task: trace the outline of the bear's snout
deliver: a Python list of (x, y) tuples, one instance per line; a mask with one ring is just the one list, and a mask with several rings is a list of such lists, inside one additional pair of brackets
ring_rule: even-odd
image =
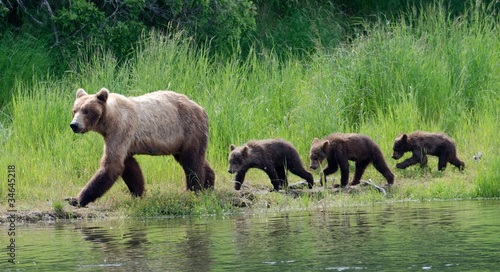
[(74, 122), (73, 121), (70, 125), (70, 126), (74, 133), (78, 133), (82, 130), (81, 129), (78, 123)]
[(393, 153), (394, 154), (390, 157), (393, 159), (397, 160), (403, 156), (401, 154)]
[(311, 164), (310, 167), (311, 169), (315, 170), (319, 167), (316, 165), (315, 165)]

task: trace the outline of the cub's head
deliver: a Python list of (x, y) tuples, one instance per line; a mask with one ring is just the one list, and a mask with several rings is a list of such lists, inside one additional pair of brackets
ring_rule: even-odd
[(247, 165), (248, 165), (248, 161), (250, 156), (249, 146), (245, 145), (237, 147), (233, 144), (231, 144), (230, 148), (230, 152), (228, 160), (229, 162), (229, 167), (228, 172), (231, 174), (236, 173), (241, 170)]
[(397, 160), (403, 156), (405, 152), (411, 151), (411, 148), (409, 143), (408, 142), (408, 138), (406, 134), (402, 133), (400, 133), (396, 138), (393, 144), (393, 153), (392, 158)]
[(320, 167), (321, 162), (328, 156), (329, 147), (330, 143), (328, 140), (319, 140), (318, 138), (314, 138), (314, 139), (311, 145), (309, 157), (311, 161), (310, 168), (314, 170)]
[(94, 130), (97, 124), (98, 124), (106, 109), (106, 103), (109, 93), (108, 89), (102, 88), (97, 94), (93, 95), (89, 95), (82, 89), (78, 89), (76, 95), (76, 99), (72, 111), (73, 119), (70, 126), (74, 133), (86, 133), (87, 131)]

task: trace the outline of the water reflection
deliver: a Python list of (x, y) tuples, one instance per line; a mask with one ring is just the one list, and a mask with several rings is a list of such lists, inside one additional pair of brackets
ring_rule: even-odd
[(146, 250), (142, 245), (147, 242), (145, 228), (134, 228), (124, 229), (127, 231), (121, 235), (117, 235), (112, 232), (113, 228), (107, 228), (95, 226), (79, 226), (74, 229), (80, 232), (84, 241), (93, 243), (96, 245), (91, 245), (92, 250), (101, 251), (102, 263), (90, 264), (81, 264), (78, 266), (83, 268), (102, 267), (109, 267), (108, 271), (121, 271), (118, 267), (122, 267), (127, 261), (127, 266), (130, 271), (140, 271), (144, 266), (138, 261), (144, 259)]
[[(37, 225), (19, 226), (18, 259), (19, 263), (14, 266), (2, 263), (1, 270), (76, 271), (295, 271), (331, 270), (336, 271), (393, 271), (410, 270), (495, 271), (500, 265), (498, 258), (500, 222), (500, 200), (482, 200), (478, 201), (464, 201), (378, 204), (364, 207), (336, 208), (320, 211), (309, 211), (272, 214), (247, 214), (218, 217), (172, 218), (137, 220), (132, 219), (89, 221), (56, 224), (47, 226)], [(0, 235), (3, 242), (7, 234), (4, 230)]]

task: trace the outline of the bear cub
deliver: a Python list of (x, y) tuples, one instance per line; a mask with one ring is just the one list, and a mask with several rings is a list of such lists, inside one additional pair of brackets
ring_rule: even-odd
[(388, 167), (385, 161), (382, 153), (378, 145), (368, 136), (360, 134), (348, 134), (334, 133), (321, 140), (315, 138), (312, 143), (310, 151), (310, 157), (311, 163), (310, 168), (315, 169), (319, 168), (322, 161), (326, 159), (328, 164), (320, 174), (320, 184), (323, 185), (323, 176), (326, 184), (326, 176), (335, 173), (340, 166), (341, 176), (341, 182), (340, 186), (344, 187), (348, 184), (349, 172), (349, 160), (355, 161), (355, 173), (350, 185), (356, 185), (360, 183), (360, 180), (365, 170), (370, 163), (373, 163), (374, 167), (385, 177), (389, 185), (392, 185), (394, 181), (394, 176)]
[(257, 168), (266, 172), (270, 179), (275, 191), (288, 187), (287, 174), (287, 170), (307, 181), (309, 188), (313, 187), (314, 182), (312, 174), (304, 168), (298, 152), (292, 144), (282, 139), (268, 139), (266, 140), (256, 140), (250, 141), (243, 145), (238, 147), (232, 144), (230, 145), (229, 166), (228, 172), (235, 175), (235, 190), (240, 190), (244, 180), (246, 172), (251, 168)]
[(438, 168), (440, 171), (445, 170), (448, 162), (460, 169), (465, 169), (465, 163), (459, 159), (456, 154), (456, 146), (454, 142), (450, 137), (443, 133), (432, 133), (420, 131), (417, 131), (409, 134), (400, 133), (395, 140), (393, 146), (393, 153), (392, 158), (398, 160), (407, 152), (412, 152), (412, 157), (411, 157), (400, 163), (396, 164), (396, 168), (404, 169), (419, 162), (422, 169), (427, 166), (427, 155), (433, 155), (439, 157)]

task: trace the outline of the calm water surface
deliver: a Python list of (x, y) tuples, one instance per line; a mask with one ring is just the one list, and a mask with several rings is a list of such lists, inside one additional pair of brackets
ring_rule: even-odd
[(3, 249), (0, 267), (2, 271), (321, 271), (325, 270), (336, 271), (500, 271), (500, 200), (473, 200), (465, 201), (384, 203), (358, 207), (330, 208), (324, 211), (275, 213), (183, 218), (102, 220), (43, 224), (18, 224), (16, 228), (16, 264), (7, 263), (6, 249), (8, 236), (6, 225), (0, 228), (0, 241)]

